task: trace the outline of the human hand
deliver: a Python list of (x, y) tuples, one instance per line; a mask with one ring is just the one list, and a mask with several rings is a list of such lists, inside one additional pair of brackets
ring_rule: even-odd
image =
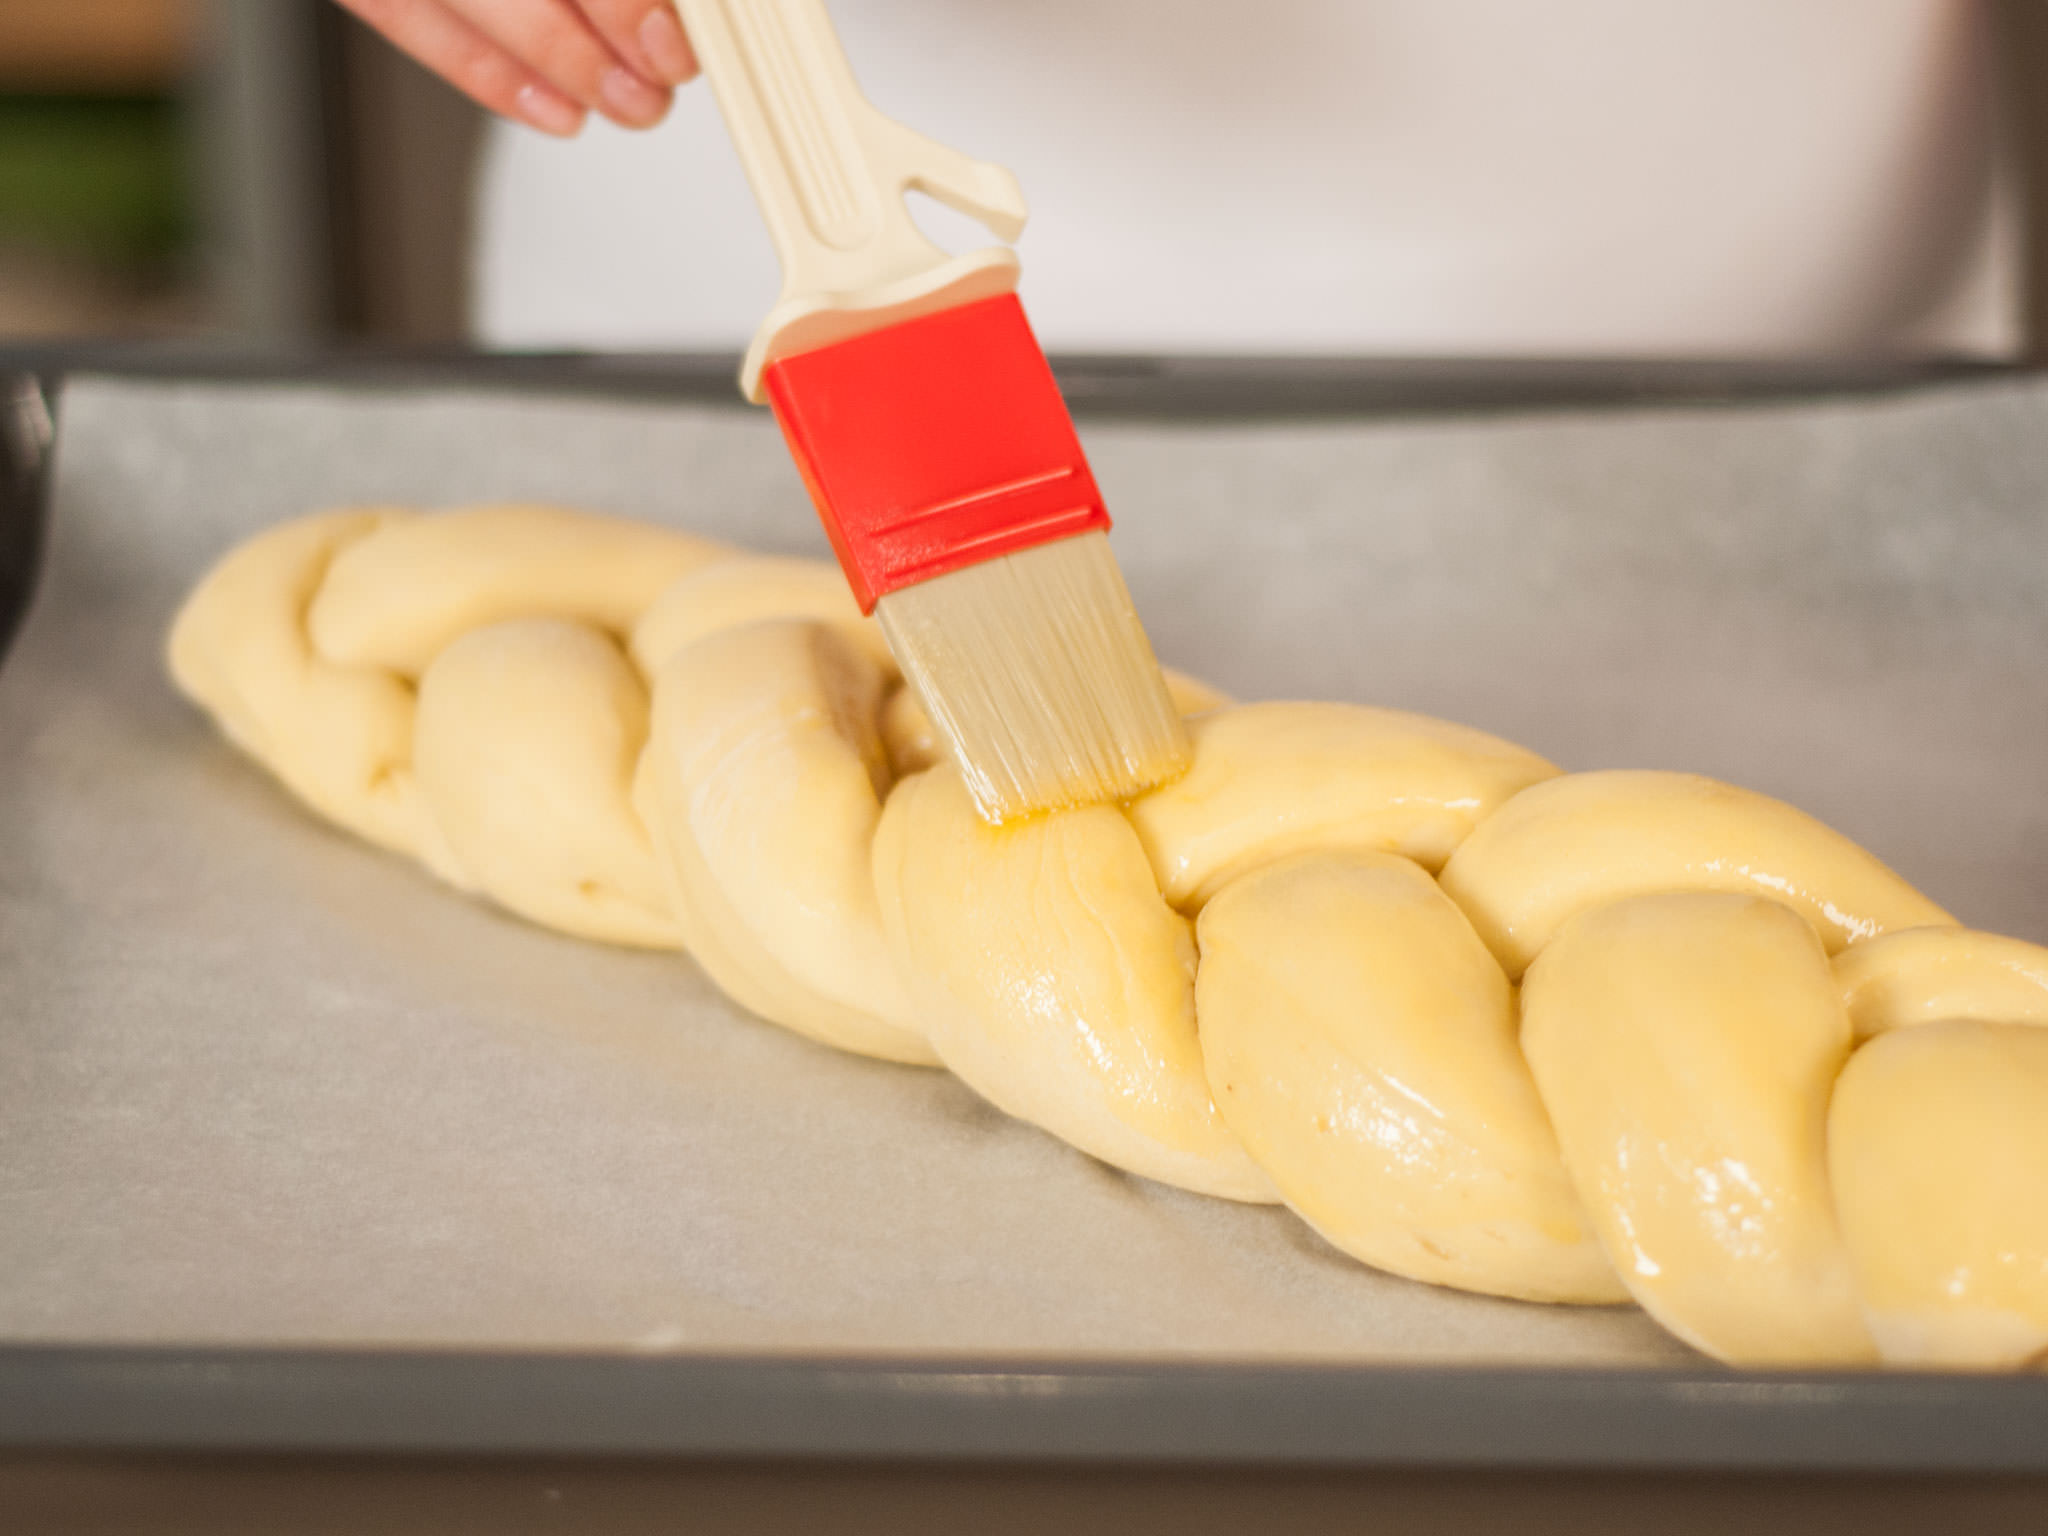
[(343, 7), (487, 108), (560, 137), (576, 134), (592, 109), (623, 126), (645, 128), (661, 120), (669, 107), (673, 87), (693, 77), (699, 68), (671, 0), (337, 0)]

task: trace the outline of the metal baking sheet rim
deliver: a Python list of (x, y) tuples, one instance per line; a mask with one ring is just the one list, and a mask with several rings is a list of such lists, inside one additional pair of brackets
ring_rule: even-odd
[[(0, 1345), (0, 1450), (642, 1456), (972, 1462), (1189, 1463), (1314, 1467), (1454, 1467), (2030, 1473), (2048, 1471), (2048, 1377), (1624, 1370), (1333, 1367), (1314, 1364), (756, 1356), (142, 1348), (86, 1345)], [(40, 392), (15, 388), (9, 401), (0, 527), (25, 544), (15, 621), (32, 599), (50, 435)]]
[(471, 1454), (984, 1462), (1139, 1463), (1317, 1467), (1455, 1467), (2024, 1473), (2048, 1470), (2048, 1378), (1449, 1368), (1345, 1368), (1310, 1365), (730, 1356), (726, 1357), (264, 1350), (194, 1351), (39, 1346), (0, 1350), (0, 1450)]

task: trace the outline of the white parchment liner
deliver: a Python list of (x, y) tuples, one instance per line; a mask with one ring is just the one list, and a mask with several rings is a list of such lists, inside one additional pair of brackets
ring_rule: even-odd
[[(745, 411), (493, 395), (79, 380), (65, 394), (49, 563), (30, 625), (0, 674), (0, 1339), (1293, 1357), (1354, 1361), (1665, 1363), (1684, 1353), (1635, 1311), (1546, 1308), (1469, 1297), (1375, 1274), (1328, 1249), (1294, 1218), (1144, 1185), (991, 1112), (950, 1077), (839, 1056), (736, 1013), (684, 959), (606, 950), (526, 927), (312, 821), (173, 696), (159, 667), (160, 638), (179, 595), (225, 546), (272, 520), (337, 503), (550, 499), (675, 523), (773, 551), (824, 551), (771, 422)], [(1085, 426), (1127, 574), (1162, 655), (1246, 697), (1309, 696), (1387, 702), (1484, 726), (1574, 766), (1686, 767), (1787, 797), (1867, 844), (1971, 924), (2048, 940), (2048, 389), (2007, 384), (1817, 405), (1379, 423)]]

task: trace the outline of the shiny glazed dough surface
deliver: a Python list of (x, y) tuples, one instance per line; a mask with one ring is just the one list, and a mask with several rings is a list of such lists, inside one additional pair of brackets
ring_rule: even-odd
[(1169, 678), (1196, 747), (1188, 775), (1138, 800), (991, 827), (981, 822), (879, 639), (828, 566), (748, 555), (673, 532), (551, 507), (488, 506), (425, 514), (390, 507), (322, 514), (277, 526), (229, 552), (188, 598), (169, 641), (178, 686), (313, 812), (531, 920), (597, 941), (686, 952), (743, 1009), (837, 1049), (950, 1070), (993, 1104), (1130, 1173), (1236, 1201), (1283, 1202), (1353, 1258), (1422, 1281), (1535, 1301), (1638, 1304), (1693, 1346), (1735, 1363), (2021, 1367), (2047, 1351), (2048, 949), (1965, 930), (1855, 843), (1779, 801), (1687, 774), (1561, 771), (1513, 744), (1461, 725), (1349, 703), (1232, 703), (1192, 678)]

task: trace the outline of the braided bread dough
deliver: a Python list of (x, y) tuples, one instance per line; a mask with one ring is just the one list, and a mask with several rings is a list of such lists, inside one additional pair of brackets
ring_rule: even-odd
[(1395, 1274), (1491, 1294), (1565, 1303), (1634, 1300), (1685, 1341), (1730, 1361), (2016, 1367), (2048, 1352), (2048, 949), (1965, 930), (1861, 848), (1784, 804), (1686, 774), (1561, 772), (1513, 744), (1443, 721), (1341, 703), (1232, 704), (1190, 678), (1169, 677), (1195, 744), (1191, 772), (1141, 799), (991, 827), (981, 822), (880, 640), (829, 565), (752, 557), (669, 531), (545, 507), (493, 506), (428, 515), (384, 508), (309, 516), (231, 551), (190, 596), (169, 639), (174, 680), (317, 814), (533, 921), (599, 941), (686, 951), (743, 1008), (824, 1043), (896, 1061), (944, 1065), (994, 1104), (1127, 1171), (1227, 1199), (1286, 1203), (1342, 1251)]

